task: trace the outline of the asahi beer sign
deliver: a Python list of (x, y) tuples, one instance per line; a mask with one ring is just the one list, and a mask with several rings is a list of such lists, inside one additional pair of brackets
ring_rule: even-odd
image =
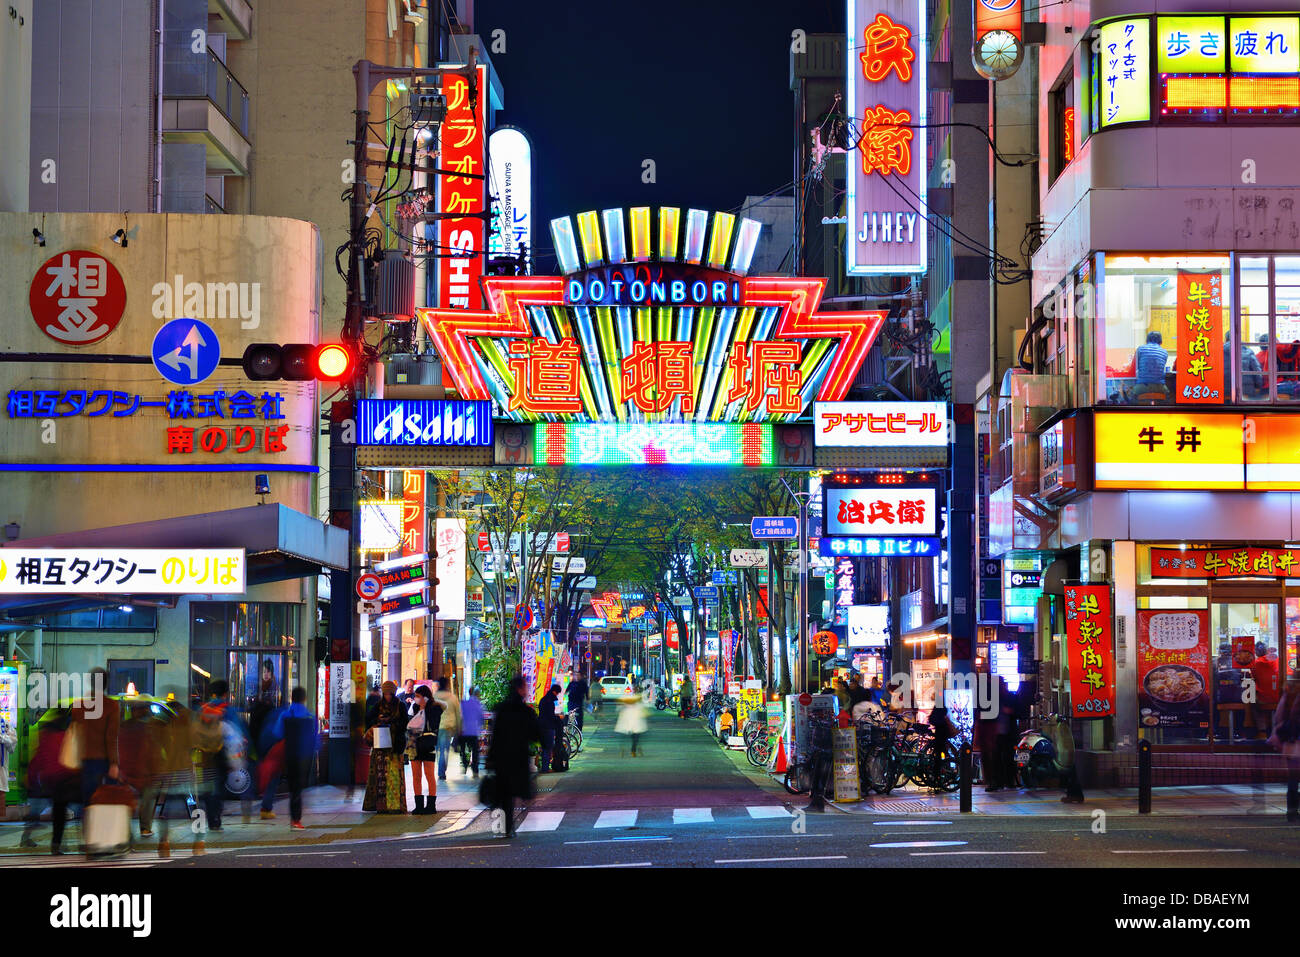
[(491, 446), (493, 442), (491, 403), (485, 401), (386, 399), (363, 399), (358, 404), (358, 421), (357, 444), (365, 446), (417, 445), (422, 446), (454, 445), (459, 446)]

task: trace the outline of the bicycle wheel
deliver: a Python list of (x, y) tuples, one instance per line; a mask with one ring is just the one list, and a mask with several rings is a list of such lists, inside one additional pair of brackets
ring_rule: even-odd
[(921, 765), (926, 769), (925, 777), (927, 782), (926, 786), (938, 791), (951, 792), (958, 789), (960, 782), (960, 768), (956, 751), (949, 746), (941, 759), (937, 748), (933, 742), (928, 746)]
[(812, 782), (812, 768), (808, 762), (803, 761), (788, 767), (782, 783), (790, 794), (802, 794), (810, 791)]
[(761, 737), (751, 741), (746, 750), (746, 755), (751, 764), (757, 767), (765, 767), (770, 759), (771, 751), (770, 745), (766, 739)]
[(581, 731), (575, 728), (566, 729), (565, 736), (566, 747), (571, 755), (579, 753), (582, 747), (582, 736)]
[(876, 749), (869, 755), (865, 764), (866, 775), (870, 789), (881, 794), (887, 794), (894, 787), (889, 774), (889, 755), (884, 749)]

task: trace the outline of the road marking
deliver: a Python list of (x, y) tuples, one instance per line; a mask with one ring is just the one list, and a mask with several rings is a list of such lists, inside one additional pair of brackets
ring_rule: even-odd
[(769, 834), (747, 835), (727, 835), (724, 839), (728, 841), (736, 840), (755, 839), (767, 840), (787, 838), (797, 839), (800, 838), (813, 838), (836, 837), (840, 836), (829, 833), (814, 833), (804, 834), (782, 833)]
[(566, 812), (536, 811), (530, 811), (515, 831), (520, 832), (530, 832), (553, 831), (558, 829)]
[(338, 856), (350, 853), (346, 851), (306, 852), (301, 851), (285, 852), (259, 853), (248, 853), (237, 851), (238, 856), (255, 858), (264, 857), (284, 857), (288, 856), (297, 857), (322, 856)]
[(566, 841), (564, 845), (576, 845), (597, 844), (621, 842), (667, 841), (672, 841), (672, 837), (628, 837), (621, 838), (575, 841)]
[(574, 869), (597, 868), (613, 868), (636, 867), (644, 867), (653, 866), (653, 862), (638, 862), (634, 863), (594, 864), (586, 864), (558, 866), (557, 869)]
[(673, 812), (673, 824), (709, 823), (713, 821), (712, 808), (675, 808)]
[(1175, 854), (1226, 853), (1246, 852), (1248, 849), (1231, 849), (1213, 848), (1211, 849), (1188, 849), (1112, 850), (1111, 854)]
[(785, 818), (793, 817), (791, 813), (786, 807), (777, 806), (747, 806), (747, 810), (751, 818), (756, 819)]
[(944, 820), (905, 820), (901, 821), (876, 821), (870, 822), (875, 826), (912, 826), (949, 825), (955, 822)]
[(716, 859), (714, 864), (749, 863), (782, 862), (793, 861), (836, 860), (846, 859), (848, 855), (827, 855), (823, 856), (772, 857), (749, 859)]
[(453, 850), (462, 850), (477, 849), (496, 848), (509, 846), (506, 842), (482, 845), (467, 845), (463, 846), (455, 845), (448, 845), (436, 847), (420, 848), (400, 848), (401, 852), (424, 853), (422, 852)]
[(631, 827), (635, 825), (638, 815), (638, 810), (606, 810), (601, 812), (594, 826), (596, 828)]
[(909, 856), (979, 856), (1008, 855), (1046, 855), (1046, 851), (996, 851), (964, 850), (962, 851), (922, 852), (910, 852)]
[(917, 841), (913, 842), (905, 842), (879, 843), (868, 845), (873, 848), (909, 848), (966, 845), (967, 841)]

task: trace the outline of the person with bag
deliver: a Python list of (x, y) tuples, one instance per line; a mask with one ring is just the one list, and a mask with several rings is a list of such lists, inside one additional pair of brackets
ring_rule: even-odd
[(442, 709), (442, 714), (438, 732), (437, 759), (437, 780), (445, 781), (449, 750), (454, 739), (462, 734), (462, 715), (459, 699), (451, 692), (449, 679), (444, 676), (437, 679), (437, 690), (434, 694), (434, 698)]
[(62, 804), (62, 810), (51, 815), (54, 828), (51, 852), (58, 855), (64, 828), (67, 806), (81, 801), (79, 770), (65, 767), (60, 763), (62, 746), (71, 724), (70, 711), (55, 709), (43, 718), (38, 725), (36, 749), (28, 764), (28, 811), (24, 818), (20, 847), (33, 848), (37, 846), (33, 834), (38, 826), (43, 804), (52, 808)]
[(514, 821), (514, 801), (516, 797), (528, 799), (532, 793), (529, 763), (530, 745), (541, 740), (541, 731), (536, 712), (524, 701), (525, 680), (521, 675), (511, 679), (505, 700), (496, 708), (488, 754), (489, 780), (485, 780), (481, 794), (493, 809), (502, 809), (504, 817), (504, 836), (509, 839), (516, 836)]
[[(107, 672), (101, 667), (90, 671), (91, 686), (88, 695), (70, 708), (70, 723), (61, 743), (59, 762), (64, 768), (79, 774), (81, 802), (84, 808), (89, 805), (91, 797), (106, 778), (116, 780), (119, 772), (118, 761), (120, 717), (120, 705), (107, 696)], [(61, 854), (61, 841), (68, 802), (55, 800), (53, 808), (54, 839), (52, 843), (52, 854)]]
[(371, 742), (369, 774), (361, 810), (381, 813), (406, 814), (404, 763), (404, 749), (407, 720), (406, 709), (396, 698), (396, 683), (387, 680), (381, 687), (381, 697), (367, 708), (364, 737)]
[(552, 761), (556, 740), (563, 737), (563, 721), (557, 713), (558, 699), (561, 690), (559, 684), (552, 684), (538, 703), (538, 715), (540, 730), (541, 753), (539, 767), (540, 773), (549, 773), (552, 769)]
[(1287, 768), (1286, 819), (1288, 823), (1300, 823), (1300, 674), (1293, 673), (1287, 676), (1286, 686), (1273, 717), (1273, 730), (1268, 742), (1285, 756)]
[(246, 791), (251, 782), (243, 782), (247, 773), (242, 757), (245, 751), (243, 725), (231, 704), (228, 682), (219, 678), (209, 686), (210, 700), (203, 705), (194, 728), (194, 744), (198, 754), (200, 772), (198, 782), (205, 814), (207, 831), (221, 831), (224, 805), (228, 782), (246, 783), (239, 793)]
[[(440, 726), (445, 710), (435, 701), (436, 697), (426, 685), (420, 685), (415, 690), (411, 700), (414, 713), (406, 725), (407, 748), (406, 753), (411, 765), (415, 807), (412, 813), (418, 815), (436, 813), (437, 783), (435, 777), (435, 769), (438, 762), (441, 733)], [(422, 788), (426, 781), (429, 792), (426, 799)]]
[(461, 702), (461, 716), (462, 720), (460, 740), (460, 752), (464, 773), (471, 774), (476, 780), (479, 776), (480, 738), (483, 730), (484, 718), (484, 711), (476, 688), (469, 688), (468, 697)]

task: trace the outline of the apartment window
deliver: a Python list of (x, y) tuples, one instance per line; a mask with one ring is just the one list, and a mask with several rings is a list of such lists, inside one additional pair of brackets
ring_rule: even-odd
[(1052, 129), (1049, 139), (1050, 149), (1050, 174), (1053, 181), (1057, 178), (1073, 158), (1077, 148), (1075, 137), (1076, 121), (1074, 71), (1069, 70), (1059, 85), (1050, 93), (1050, 105)]
[(157, 607), (123, 604), (107, 607), (71, 611), (47, 616), (42, 626), (44, 630), (55, 632), (128, 632), (145, 633), (157, 631)]
[(1150, 255), (1109, 253), (1100, 258), (1099, 297), (1104, 323), (1103, 354), (1106, 404), (1222, 404), (1231, 401), (1233, 360), (1230, 347), (1231, 317), (1231, 269), (1228, 255)]
[(1300, 400), (1300, 256), (1243, 256), (1239, 258), (1240, 348), (1238, 357), (1243, 400), (1247, 401), (1290, 403)]

